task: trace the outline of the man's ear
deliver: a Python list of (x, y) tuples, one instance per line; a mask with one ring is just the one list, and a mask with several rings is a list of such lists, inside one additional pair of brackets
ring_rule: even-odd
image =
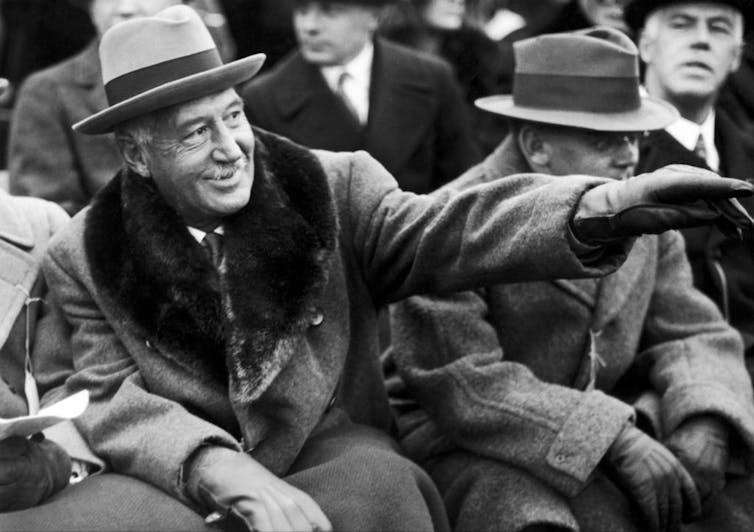
[(736, 72), (739, 68), (741, 64), (742, 55), (745, 44), (741, 43), (734, 52), (734, 57), (731, 63), (729, 72), (732, 73)]
[(151, 177), (151, 172), (149, 168), (148, 159), (144, 149), (132, 141), (123, 141), (119, 143), (121, 154), (124, 159), (126, 164), (130, 170), (143, 177)]
[(551, 155), (551, 150), (549, 145), (546, 141), (542, 139), (540, 132), (536, 127), (526, 124), (521, 127), (518, 134), (518, 144), (521, 152), (531, 168), (535, 171), (542, 171), (550, 166)]
[(641, 61), (645, 64), (649, 64), (651, 61), (654, 54), (654, 39), (649, 37), (643, 29), (639, 31), (637, 46), (639, 53)]

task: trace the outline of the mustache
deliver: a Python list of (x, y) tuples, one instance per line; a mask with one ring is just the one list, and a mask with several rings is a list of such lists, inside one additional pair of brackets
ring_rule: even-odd
[(249, 162), (249, 157), (244, 155), (234, 163), (217, 163), (213, 171), (212, 179), (218, 180), (232, 177), (235, 173), (244, 169)]

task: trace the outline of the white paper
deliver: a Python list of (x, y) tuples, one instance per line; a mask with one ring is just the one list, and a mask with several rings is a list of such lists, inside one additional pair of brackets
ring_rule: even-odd
[(89, 394), (88, 390), (82, 390), (53, 404), (41, 409), (37, 414), (5, 419), (0, 417), (0, 440), (13, 435), (27, 437), (63, 421), (77, 417), (87, 408), (89, 400)]

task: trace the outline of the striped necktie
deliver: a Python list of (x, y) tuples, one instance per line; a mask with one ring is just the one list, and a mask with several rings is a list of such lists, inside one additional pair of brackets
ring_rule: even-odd
[(222, 259), (222, 237), (220, 234), (213, 232), (207, 232), (201, 243), (209, 258), (216, 270), (219, 270)]
[(356, 122), (361, 123), (360, 117), (358, 112), (352, 101), (345, 90), (345, 85), (352, 77), (345, 69), (339, 76), (335, 92), (343, 102), (345, 106)]
[(707, 156), (707, 152), (705, 143), (703, 135), (700, 133), (698, 137), (693, 152), (699, 157), (703, 160), (706, 161)]

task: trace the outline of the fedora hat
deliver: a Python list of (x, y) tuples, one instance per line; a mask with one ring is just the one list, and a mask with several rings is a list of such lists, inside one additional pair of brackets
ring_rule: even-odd
[(512, 94), (490, 96), (478, 99), (474, 104), (481, 109), (513, 118), (537, 122), (602, 131), (644, 131), (662, 129), (677, 118), (677, 111), (669, 104), (640, 94), (638, 50), (630, 38), (618, 30), (606, 27), (596, 27), (585, 30), (542, 35), (514, 43), (515, 67)]
[(212, 38), (197, 12), (183, 4), (166, 8), (153, 16), (136, 18), (117, 24), (104, 33), (98, 50), (102, 67), (102, 75), (109, 107), (75, 124), (73, 130), (87, 134), (99, 134), (111, 132), (116, 125), (130, 119), (156, 110), (204, 96), (235, 86), (253, 77), (260, 69), (265, 59), (264, 54), (256, 54), (224, 65)]
[(674, 4), (685, 3), (704, 2), (708, 3), (726, 5), (734, 8), (741, 12), (744, 20), (744, 24), (746, 28), (751, 28), (754, 21), (754, 0), (632, 0), (624, 7), (624, 18), (628, 26), (635, 32), (641, 29), (650, 13), (657, 9), (669, 6)]

